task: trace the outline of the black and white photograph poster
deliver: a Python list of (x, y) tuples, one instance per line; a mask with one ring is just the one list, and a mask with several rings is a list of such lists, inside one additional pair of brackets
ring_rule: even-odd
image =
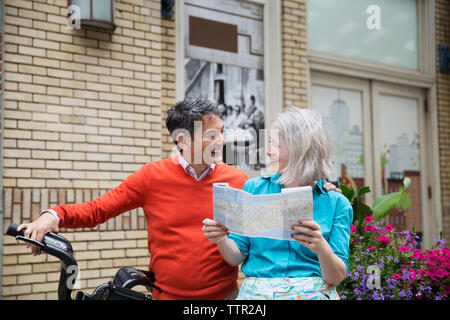
[(263, 19), (263, 9), (261, 5), (234, 0), (184, 0), (185, 13), (185, 96), (206, 98), (219, 104), (225, 129), (225, 136), (227, 143), (223, 152), (223, 161), (243, 170), (260, 170), (264, 165), (263, 147), (264, 143), (263, 135), (265, 117), (264, 108), (264, 84)]

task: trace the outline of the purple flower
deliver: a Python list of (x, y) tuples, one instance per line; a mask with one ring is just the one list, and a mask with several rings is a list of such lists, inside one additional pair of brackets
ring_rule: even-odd
[(437, 237), (433, 240), (439, 245), (437, 246), (441, 249), (445, 246), (446, 240), (447, 239), (439, 239), (439, 237)]
[(395, 284), (393, 282), (394, 279), (387, 279), (386, 281), (389, 289), (391, 289), (391, 290), (395, 288)]
[(409, 272), (406, 268), (404, 269), (403, 269), (402, 273), (403, 271), (403, 274), (402, 279), (404, 280), (408, 280), (409, 278)]
[(378, 294), (377, 290), (374, 290), (372, 296), (373, 299), (376, 300), (382, 300), (380, 296)]
[(411, 233), (408, 231), (401, 231), (400, 234), (405, 235), (405, 241), (407, 242), (411, 240)]
[(381, 269), (385, 266), (384, 265), (383, 263), (375, 263), (373, 264), (377, 266)]

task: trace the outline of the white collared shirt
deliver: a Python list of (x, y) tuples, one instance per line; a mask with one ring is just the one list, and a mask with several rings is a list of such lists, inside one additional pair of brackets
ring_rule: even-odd
[(215, 167), (215, 163), (211, 164), (201, 175), (200, 177), (197, 177), (197, 174), (196, 174), (194, 169), (184, 158), (180, 152), (178, 158), (180, 164), (186, 172), (187, 173), (191, 176), (198, 181), (201, 181), (213, 171)]

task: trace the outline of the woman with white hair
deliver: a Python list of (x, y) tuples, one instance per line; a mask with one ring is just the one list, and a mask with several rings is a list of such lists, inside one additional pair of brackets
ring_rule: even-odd
[(247, 237), (228, 232), (224, 226), (213, 220), (205, 220), (203, 228), (204, 235), (211, 241), (216, 243), (225, 261), (234, 266), (243, 262), (242, 271), (246, 276), (241, 287), (238, 299), (274, 299), (339, 300), (335, 287), (345, 278), (348, 268), (348, 264), (350, 229), (353, 217), (353, 211), (350, 202), (339, 192), (326, 192), (324, 185), (332, 169), (331, 157), (332, 149), (330, 137), (318, 113), (308, 109), (290, 107), (284, 112), (277, 115), (272, 125), (267, 154), (270, 159), (270, 167), (275, 173), (271, 176), (263, 176), (248, 180), (242, 189), (253, 194), (261, 194), (280, 193), (282, 188), (287, 188), (312, 185), (316, 181), (313, 190), (313, 220), (301, 220), (290, 228), (300, 234), (293, 234), (293, 241), (280, 240), (256, 237)]

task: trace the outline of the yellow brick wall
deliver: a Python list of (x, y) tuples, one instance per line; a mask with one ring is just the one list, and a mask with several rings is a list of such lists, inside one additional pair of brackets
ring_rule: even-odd
[(164, 158), (170, 156), (174, 145), (165, 125), (165, 115), (167, 110), (176, 103), (176, 86), (175, 82), (176, 72), (175, 32), (175, 6), (174, 6), (172, 18), (166, 17), (162, 18), (161, 28), (162, 26), (162, 39), (161, 37), (162, 45), (162, 117), (161, 119), (163, 127), (162, 138), (162, 153)]
[(144, 164), (161, 158), (161, 105), (162, 95), (161, 84), (162, 70), (160, 1), (129, 0), (116, 1), (116, 31), (106, 32), (96, 29), (70, 30), (66, 24), (66, 0), (48, 0), (46, 4), (36, 1), (21, 1), (7, 0), (6, 5), (5, 32), (5, 111), (4, 186), (24, 188), (111, 188)]
[(283, 106), (293, 105), (299, 107), (307, 107), (308, 103), (307, 90), (308, 90), (307, 67), (307, 49), (306, 14), (306, 0), (282, 0), (282, 53), (283, 75)]
[[(67, 27), (66, 16), (67, 0), (22, 1), (5, 0), (5, 80), (4, 103), (3, 218), (4, 232), (11, 221), (19, 223), (35, 219), (41, 210), (59, 204), (89, 201), (111, 189), (144, 164), (161, 158), (162, 66), (162, 28), (160, 0), (116, 0), (115, 22), (117, 26), (114, 33), (93, 28), (74, 30)], [(90, 230), (61, 230), (61, 234), (72, 242), (80, 267), (81, 289), (90, 291), (100, 283), (109, 281), (121, 266), (131, 266), (147, 269), (149, 261), (145, 220), (142, 210), (133, 210)], [(15, 240), (4, 236), (2, 295), (3, 299), (55, 299), (60, 268), (55, 258), (43, 256), (36, 257)]]
[(438, 99), (438, 115), (439, 123), (438, 127), (439, 133), (439, 141), (442, 195), (443, 225), (444, 237), (450, 240), (450, 168), (449, 164), (450, 158), (450, 74), (446, 74), (439, 72), (439, 44), (444, 44), (450, 47), (450, 2), (443, 0), (437, 0), (435, 5), (436, 37), (437, 93)]

